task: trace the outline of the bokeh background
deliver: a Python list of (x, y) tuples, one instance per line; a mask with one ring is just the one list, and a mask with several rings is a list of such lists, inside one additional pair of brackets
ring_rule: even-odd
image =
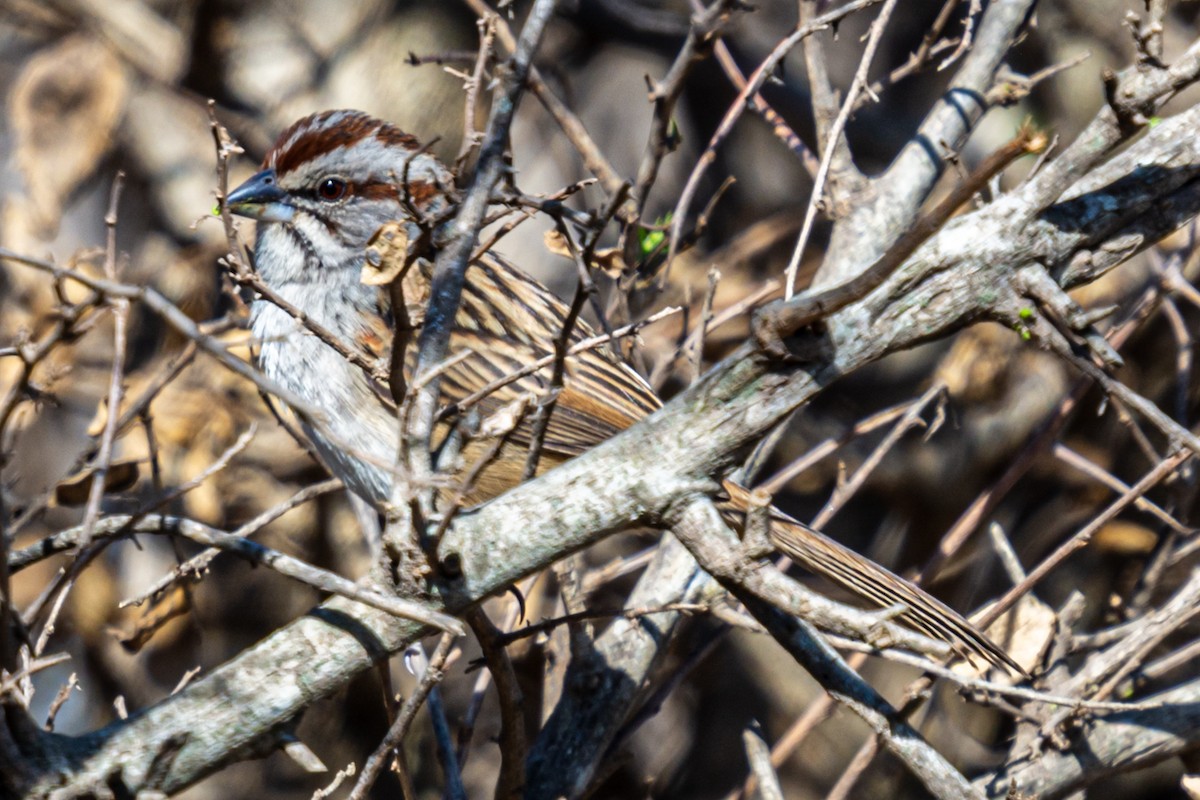
[[(125, 172), (117, 232), (122, 280), (156, 287), (199, 322), (240, 313), (217, 263), (228, 247), (214, 209), (216, 156), (206, 100), (247, 152), (234, 164), (231, 183), (249, 175), (279, 130), (304, 113), (331, 107), (357, 107), (398, 123), (451, 160), (460, 148), (465, 112), (461, 73), (471, 69), (478, 42), (475, 13), (463, 3), (371, 0), (46, 0), (0, 1), (0, 245), (22, 254), (97, 265), (115, 172)], [(944, 420), (931, 437), (906, 437), (827, 530), (897, 571), (922, 562), (938, 538), (1013, 456), (1075, 380), (1063, 366), (999, 327), (985, 325), (887, 360), (842, 381), (796, 418), (774, 452), (774, 468), (941, 380), (949, 391)], [(82, 733), (114, 719), (117, 698), (130, 712), (160, 700), (190, 668), (210, 669), (314, 605), (316, 593), (223, 556), (202, 581), (177, 591), (154, 612), (172, 618), (145, 636), (144, 609), (120, 609), (194, 548), (144, 536), (112, 547), (80, 577), (48, 649), (71, 653), (71, 662), (38, 675), (34, 709), (41, 715), (72, 672), (80, 685), (56, 717), (56, 731)], [(715, 636), (713, 621), (698, 618), (678, 654), (691, 670), (657, 715), (633, 735), (596, 797), (717, 798), (737, 789), (747, 772), (740, 734), (753, 720), (775, 742), (820, 691), (769, 638), (740, 631)], [(198, 474), (253, 424), (255, 439), (227, 468), (171, 504), (167, 510), (230, 530), (325, 475), (277, 422), (254, 387), (200, 356), (154, 402), (149, 420), (120, 438), (117, 458), (137, 464), (136, 482), (106, 496), (105, 511), (127, 511)], [(689, 7), (679, 0), (567, 0), (541, 49), (538, 65), (621, 173), (632, 176), (645, 147), (651, 112), (644, 79), (665, 74), (687, 30)], [(712, 264), (722, 271), (715, 306), (724, 309), (782, 274), (809, 198), (809, 175), (760, 118), (746, 113), (708, 173), (700, 205), (727, 175), (737, 179), (714, 208), (706, 234), (672, 271), (670, 286), (648, 309), (678, 302), (698, 311)], [(991, 111), (962, 156), (967, 165), (1009, 138), (1026, 118), (1069, 141), (1103, 103), (1102, 70), (1130, 65), (1135, 51), (1124, 16), (1143, 7), (1133, 0), (1060, 0), (1044, 3), (1009, 64), (1024, 75), (1086, 55), (1015, 106)], [(24, 403), (4, 431), (1, 489), (8, 521), (55, 491), (97, 427), (112, 363), (112, 320), (101, 317), (84, 337), (58, 349), (37, 374), (37, 402)], [(1090, 518), (1111, 495), (1047, 455), (994, 514), (1029, 565)], [(1102, 529), (1095, 544), (1052, 575), (1037, 592), (1053, 608), (1077, 590), (1089, 598), (1087, 627), (1114, 621), (1111, 598), (1133, 586), (1161, 531), (1132, 513)], [(336, 491), (291, 511), (259, 535), (264, 542), (354, 578), (365, 572), (367, 554), (353, 507)], [(380, 683), (370, 675), (307, 711), (296, 733), (334, 771), (366, 757), (386, 728)], [(858, 162), (866, 171), (885, 167), (954, 73), (930, 68), (890, 86), (851, 121), (847, 134)], [(694, 70), (676, 116), (682, 145), (667, 159), (649, 205), (651, 219), (670, 210), (691, 167), (736, 93), (715, 63)], [(551, 192), (589, 176), (545, 110), (527, 96), (512, 132), (516, 183), (528, 193)], [(918, 719), (931, 741), (970, 774), (1002, 758), (1007, 721), (945, 692)], [(1149, 323), (1129, 348), (1123, 379), (1187, 421), (1196, 418), (1196, 380), (1175, 368), (1182, 346), (1162, 320)], [(823, 797), (868, 733), (856, 718), (837, 710), (780, 769), (787, 797)], [(224, 770), (186, 793), (188, 798), (306, 797), (327, 781), (277, 754)], [(53, 325), (56, 296), (44, 274), (9, 264), (0, 269), (0, 347), (37, 337)], [(1138, 476), (1128, 428), (1093, 397), (1062, 440), (1121, 477)], [(790, 482), (777, 501), (800, 519), (812, 518), (846, 470), (855, 469), (879, 442), (879, 433), (855, 439)], [(795, 24), (795, 3), (766, 0), (735, 23), (726, 42), (748, 73)], [(952, 575), (932, 588), (956, 608), (973, 608), (1007, 587), (984, 543), (958, 556)], [(126, 358), (131, 396), (179, 353), (184, 344), (136, 308)], [(575, 268), (542, 244), (549, 220), (533, 220), (504, 239), (503, 253), (560, 291), (571, 291)], [(872, 74), (884, 76), (915, 51), (942, 3), (905, 3), (890, 25)], [(676, 353), (678, 318), (646, 331), (639, 357), (668, 395), (693, 379), (693, 369)], [(797, 50), (764, 92), (777, 111), (811, 144), (813, 135), (803, 61)], [(465, 774), (471, 796), (491, 795), (498, 723), (490, 698), (484, 705)], [(1176, 798), (1180, 765), (1169, 761), (1157, 769), (1108, 782), (1099, 798)], [(1151, 275), (1157, 255), (1140, 256), (1079, 296), (1086, 305), (1123, 301)], [(870, 13), (844, 21), (828, 51), (834, 84), (846, 88), (857, 65)], [(922, 797), (922, 792), (894, 761), (880, 757), (856, 789), (858, 797)], [(426, 721), (408, 738), (409, 759), (422, 797), (437, 797), (441, 782)], [(19, 535), (19, 545), (80, 521), (79, 501), (61, 490)], [(469, 704), (477, 651), (468, 643), (443, 688), (452, 725)], [(1196, 37), (1198, 3), (1179, 3), (1167, 17), (1165, 51), (1175, 53)], [(13, 588), (19, 608), (32, 603), (61, 564), (53, 560), (19, 575)], [(586, 556), (596, 568), (649, 546), (649, 538), (633, 534), (613, 539)], [(865, 674), (893, 700), (915, 671), (868, 661)], [(711, 362), (747, 332), (743, 314), (708, 337), (705, 358)], [(516, 652), (534, 670), (553, 670), (554, 637)], [(613, 607), (631, 584), (628, 576), (595, 593), (596, 607)], [(1180, 520), (1192, 514), (1193, 485), (1167, 488)], [(534, 587), (532, 612), (554, 614), (553, 583)], [(0, 390), (17, 380), (14, 360), (0, 358)], [(399, 797), (394, 779), (385, 776), (373, 796)], [(1184, 329), (1195, 330), (1197, 309), (1180, 304)], [(601, 201), (587, 188), (571, 200), (583, 209)], [(398, 662), (391, 670), (402, 693), (413, 683)], [(159, 474), (150, 468), (147, 429), (153, 429)], [(805, 273), (821, 263), (821, 227)], [(687, 656), (701, 643), (709, 654), (693, 666)], [(525, 7), (518, 1), (504, 11), (518, 23)], [(508, 608), (499, 600), (489, 608), (501, 620)], [(961, 29), (964, 2), (948, 31)]]

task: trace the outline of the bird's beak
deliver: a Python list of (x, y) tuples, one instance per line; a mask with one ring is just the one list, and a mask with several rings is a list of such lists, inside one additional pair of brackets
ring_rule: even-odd
[(294, 207), (287, 202), (287, 193), (278, 186), (274, 169), (266, 169), (256, 174), (228, 194), (224, 204), (232, 213), (262, 221), (281, 222), (290, 221), (294, 214)]

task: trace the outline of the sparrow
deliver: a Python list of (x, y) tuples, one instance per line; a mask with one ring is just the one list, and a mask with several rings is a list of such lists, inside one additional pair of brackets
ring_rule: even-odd
[[(258, 344), (257, 363), (263, 373), (323, 413), (325, 424), (303, 423), (303, 430), (328, 466), (350, 489), (376, 505), (388, 502), (394, 480), (404, 480), (395, 467), (399, 441), (398, 414), (415, 365), (414, 333), (422, 323), (433, 269), (427, 257), (404, 257), (389, 286), (376, 285), (367, 255), (382, 228), (403, 243), (428, 242), (430, 230), (454, 209), (454, 177), (449, 169), (400, 128), (357, 111), (337, 110), (313, 114), (291, 125), (268, 152), (260, 170), (224, 200), (229, 211), (257, 220), (254, 261), (262, 280), (280, 297), (331, 333), (333, 342), (317, 336), (275, 302), (259, 298), (251, 308), (251, 329)], [(450, 341), (450, 360), (441, 375), (439, 420), (432, 445), (437, 448), (468, 413), (491, 420), (525, 398), (541, 396), (552, 386), (552, 357), (567, 320), (568, 306), (547, 288), (491, 250), (471, 263)], [(778, 550), (810, 570), (882, 607), (901, 606), (899, 620), (968, 654), (1023, 675), (1021, 668), (997, 645), (962, 616), (915, 585), (771, 507), (769, 539)], [(561, 390), (545, 430), (539, 474), (578, 455), (658, 410), (663, 403), (641, 375), (606, 349), (580, 349), (566, 359)], [(505, 434), (491, 462), (473, 471), (496, 443), (481, 435), (466, 441), (458, 460), (464, 471), (479, 472), (470, 486), (458, 486), (463, 505), (479, 504), (517, 485), (521, 479), (533, 433), (528, 414)], [(745, 524), (750, 491), (728, 479), (720, 508), (728, 523), (740, 530)], [(569, 344), (578, 345), (597, 333), (580, 319), (569, 333)], [(357, 365), (343, 354), (349, 349), (363, 357)]]

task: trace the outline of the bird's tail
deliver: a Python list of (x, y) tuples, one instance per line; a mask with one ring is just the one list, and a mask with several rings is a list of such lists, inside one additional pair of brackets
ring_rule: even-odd
[[(930, 637), (947, 642), (967, 655), (977, 655), (994, 665), (1024, 676), (1025, 672), (1007, 653), (984, 633), (958, 613), (917, 586), (772, 507), (770, 511), (770, 540), (779, 551), (810, 571), (829, 579), (858, 596), (882, 607), (903, 606), (905, 610), (899, 616), (899, 620)], [(726, 481), (725, 488), (730, 495), (730, 501), (722, 506), (722, 512), (737, 529), (742, 529), (750, 493), (746, 488)]]

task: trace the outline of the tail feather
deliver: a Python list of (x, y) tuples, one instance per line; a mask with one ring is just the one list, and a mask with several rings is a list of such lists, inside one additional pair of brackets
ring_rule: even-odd
[[(970, 655), (977, 655), (994, 665), (1024, 676), (1025, 672), (1005, 651), (975, 626), (955, 611), (917, 586), (777, 510), (771, 509), (770, 539), (778, 550), (811, 571), (829, 579), (855, 594), (882, 607), (901, 605), (906, 609), (898, 618), (920, 632), (950, 644)], [(728, 482), (725, 487), (731, 498), (723, 510), (737, 528), (742, 527), (749, 494), (743, 487)]]

